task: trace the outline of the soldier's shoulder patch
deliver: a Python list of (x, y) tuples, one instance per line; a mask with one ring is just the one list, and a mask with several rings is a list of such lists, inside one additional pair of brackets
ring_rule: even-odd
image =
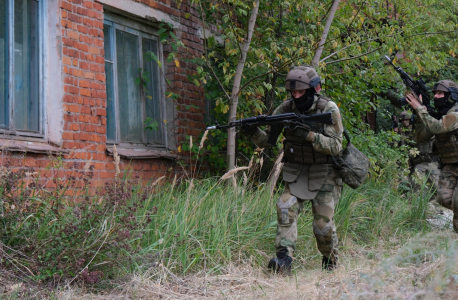
[(454, 125), (457, 120), (457, 118), (455, 114), (453, 113), (451, 114), (447, 114), (443, 119), (443, 123), (446, 129)]

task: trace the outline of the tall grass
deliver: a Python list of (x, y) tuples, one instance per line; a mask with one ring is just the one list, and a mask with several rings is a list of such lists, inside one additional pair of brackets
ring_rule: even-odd
[[(190, 191), (189, 186), (190, 182), (179, 187), (162, 186), (158, 193), (151, 197), (149, 205), (157, 211), (143, 240), (143, 253), (152, 253), (157, 262), (180, 273), (198, 272), (205, 268), (205, 272), (213, 272), (230, 263), (249, 263), (264, 266), (269, 258), (275, 255), (274, 240), (276, 232), (276, 202), (280, 194), (271, 197), (264, 187), (248, 187), (235, 189), (214, 179), (194, 181), (195, 186)], [(346, 186), (336, 209), (335, 220), (343, 249), (355, 243), (366, 245), (397, 235), (413, 235), (418, 232), (428, 230), (425, 220), (425, 210), (432, 193), (428, 190), (421, 190), (415, 193), (404, 194), (394, 188), (391, 182), (372, 179), (355, 191)], [(298, 220), (298, 243), (295, 258), (302, 261), (315, 260), (322, 257), (316, 249), (311, 223), (313, 219), (310, 205), (305, 204), (305, 210)], [(311, 266), (320, 267), (315, 261)]]
[[(276, 232), (276, 202), (282, 190), (281, 184), (273, 197), (266, 185), (247, 181), (245, 176), (238, 178), (231, 186), (216, 178), (183, 180), (180, 184), (173, 183), (141, 185), (141, 181), (131, 179), (125, 174), (112, 185), (108, 185), (95, 195), (86, 194), (81, 201), (70, 202), (61, 197), (57, 204), (55, 195), (62, 195), (58, 191), (51, 193), (37, 189), (37, 185), (28, 185), (19, 182), (0, 191), (3, 198), (0, 220), (3, 227), (3, 250), (0, 254), (1, 264), (3, 268), (30, 280), (57, 280), (65, 283), (71, 280), (93, 283), (105, 278), (114, 278), (120, 274), (148, 269), (151, 277), (164, 271), (170, 274), (215, 273), (228, 264), (251, 264), (257, 266), (265, 266), (269, 258), (275, 255), (274, 241)], [(428, 229), (425, 222), (425, 210), (432, 193), (424, 187), (415, 193), (397, 189), (396, 164), (383, 168), (383, 176), (374, 176), (365, 184), (356, 190), (345, 187), (336, 209), (335, 218), (342, 251), (354, 246), (363, 247), (394, 236), (407, 237)], [(321, 255), (317, 249), (311, 226), (313, 218), (310, 205), (306, 204), (298, 222), (298, 239), (295, 268), (320, 268)], [(70, 183), (60, 185), (62, 189), (72, 188)], [(10, 172), (6, 178), (16, 178)], [(9, 179), (4, 182), (15, 182)]]

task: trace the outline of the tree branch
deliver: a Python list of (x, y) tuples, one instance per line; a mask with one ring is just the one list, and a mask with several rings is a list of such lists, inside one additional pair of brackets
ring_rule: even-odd
[(321, 62), (325, 61), (325, 60), (330, 58), (335, 55), (339, 52), (348, 48), (352, 46), (362, 44), (366, 42), (369, 42), (374, 40), (381, 39), (377, 37), (377, 38), (370, 39), (360, 42), (348, 45), (343, 48), (340, 49), (324, 58), (319, 61)]
[(354, 70), (359, 68), (360, 67), (362, 63), (360, 63), (360, 64), (356, 66), (356, 67), (344, 72), (337, 73), (328, 75), (326, 75), (330, 77), (333, 76), (337, 76), (345, 74), (350, 72)]
[(318, 48), (313, 59), (312, 60), (311, 65), (316, 68), (318, 67), (320, 58), (324, 48), (324, 45), (326, 41), (329, 31), (337, 9), (340, 2), (340, 0), (334, 0), (328, 17), (326, 21), (326, 23), (322, 33), (321, 39), (319, 43)]
[(431, 35), (440, 34), (456, 32), (458, 31), (458, 29), (454, 30), (438, 32), (427, 32), (419, 33), (408, 36), (404, 37), (406, 38), (409, 38), (414, 36), (425, 35)]
[[(229, 122), (233, 121), (236, 118), (238, 105), (238, 98), (240, 87), (240, 85), (246, 60), (247, 54), (249, 50), (255, 26), (259, 8), (260, 0), (254, 0), (253, 5), (248, 23), (248, 29), (245, 41), (244, 41), (239, 58), (234, 78), (229, 109)], [(229, 171), (235, 167), (235, 156), (236, 144), (235, 146), (236, 135), (235, 128), (231, 128), (228, 130), (227, 143), (227, 164)]]
[(251, 79), (240, 88), (238, 95), (240, 95), (241, 91), (253, 81), (260, 78), (265, 76), (274, 72), (276, 70), (272, 70), (270, 71), (255, 77)]
[(379, 47), (375, 49), (360, 55), (353, 57), (341, 59), (329, 62), (330, 63), (326, 63), (326, 65), (328, 65), (339, 62), (346, 61), (354, 59), (367, 55), (376, 51), (382, 48), (382, 46)]

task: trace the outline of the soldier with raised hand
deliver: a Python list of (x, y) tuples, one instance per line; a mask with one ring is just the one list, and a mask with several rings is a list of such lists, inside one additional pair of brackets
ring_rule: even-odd
[(406, 97), (406, 100), (417, 113), (419, 118), (424, 126), (423, 130), (417, 129), (426, 141), (429, 135), (435, 135), (437, 149), (441, 161), (444, 165), (439, 178), (437, 199), (440, 205), (452, 210), (454, 214), (453, 221), (453, 228), (458, 234), (458, 145), (457, 141), (458, 135), (458, 86), (455, 82), (448, 80), (441, 80), (435, 84), (433, 88), (434, 98), (434, 105), (442, 116), (439, 120), (431, 116), (426, 109), (421, 103), (421, 96), (419, 100), (415, 95), (411, 94)]
[[(343, 129), (341, 117), (338, 107), (334, 102), (319, 93), (321, 89), (321, 79), (313, 68), (306, 66), (292, 68), (286, 79), (286, 89), (290, 91), (292, 98), (285, 101), (275, 110), (273, 114), (293, 113), (311, 115), (319, 113), (331, 112), (334, 124), (318, 124), (313, 127), (285, 127), (283, 133), (284, 137), (283, 146), (285, 163), (283, 167), (283, 179), (285, 183), (285, 189), (277, 203), (277, 233), (275, 241), (276, 257), (270, 260), (268, 268), (273, 271), (287, 274), (291, 272), (292, 257), (296, 248), (298, 215), (303, 209), (305, 202), (311, 202), (314, 219), (312, 225), (318, 248), (323, 255), (322, 268), (326, 270), (332, 270), (337, 267), (338, 255), (336, 228), (334, 222), (334, 211), (341, 194), (343, 183), (334, 166), (333, 156), (337, 155), (342, 149), (342, 139)], [(269, 147), (268, 140), (272, 128), (270, 126), (264, 131), (257, 127), (244, 129), (245, 132), (251, 134), (255, 143), (260, 147)]]

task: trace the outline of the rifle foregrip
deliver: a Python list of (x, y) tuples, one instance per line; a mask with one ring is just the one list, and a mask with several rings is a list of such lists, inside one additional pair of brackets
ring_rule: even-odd
[(276, 143), (281, 132), (283, 128), (283, 126), (279, 124), (275, 124), (271, 125), (271, 128), (269, 136), (267, 143), (272, 146), (274, 146)]

